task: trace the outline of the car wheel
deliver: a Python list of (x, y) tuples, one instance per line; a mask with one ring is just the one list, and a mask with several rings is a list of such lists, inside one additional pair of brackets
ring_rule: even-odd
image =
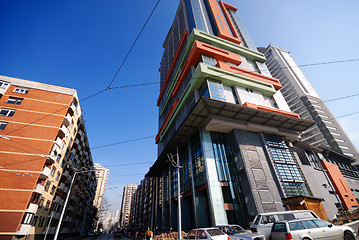
[(306, 237), (301, 240), (312, 240)]
[(351, 232), (346, 231), (345, 233), (344, 231), (344, 240), (355, 240), (355, 238)]

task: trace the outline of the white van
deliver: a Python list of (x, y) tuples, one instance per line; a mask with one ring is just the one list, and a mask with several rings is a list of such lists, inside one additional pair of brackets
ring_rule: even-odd
[(274, 222), (286, 220), (315, 218), (318, 219), (320, 218), (312, 211), (310, 210), (295, 210), (293, 211), (275, 212), (261, 213), (256, 216), (253, 222), (250, 227), (252, 232), (264, 235), (266, 239), (269, 239), (271, 233), (271, 229)]

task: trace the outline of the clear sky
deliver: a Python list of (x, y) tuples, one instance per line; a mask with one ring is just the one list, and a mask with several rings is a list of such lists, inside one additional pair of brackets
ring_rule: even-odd
[[(158, 0), (78, 0), (50, 1), (0, 0), (0, 75), (14, 77), (77, 89), (80, 100), (84, 99), (108, 86), (157, 1)], [(359, 13), (359, 0), (336, 1), (312, 0), (293, 1), (277, 0), (228, 0), (227, 2), (237, 7), (241, 17), (257, 47), (266, 47), (271, 43), (290, 51), (298, 65), (344, 60), (359, 59)], [(122, 187), (130, 183), (139, 183), (157, 156), (157, 147), (153, 141), (158, 129), (158, 110), (156, 103), (160, 85), (156, 84), (110, 90), (82, 102), (85, 123), (94, 161), (110, 169), (110, 173), (105, 197), (113, 210), (120, 208)], [(156, 10), (115, 80), (112, 86), (116, 87), (159, 82), (159, 67), (163, 51), (162, 45), (176, 12), (178, 0), (161, 0)], [(302, 70), (324, 101), (331, 99), (359, 93), (359, 81), (358, 77), (359, 61), (303, 67)], [(326, 103), (330, 109), (359, 150), (359, 114), (340, 117), (359, 111), (359, 96)], [(95, 147), (121, 142), (125, 143), (99, 148)], [(129, 140), (144, 138), (135, 142)]]

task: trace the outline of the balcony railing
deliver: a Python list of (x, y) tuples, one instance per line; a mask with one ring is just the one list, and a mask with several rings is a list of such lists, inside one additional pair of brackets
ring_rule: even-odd
[(72, 126), (73, 124), (72, 118), (70, 114), (67, 114), (64, 119), (63, 124), (64, 122), (64, 125), (68, 127), (68, 126)]
[(59, 130), (59, 135), (61, 138), (66, 137), (68, 137), (70, 134), (69, 130), (67, 129), (65, 125), (62, 125), (60, 129)]
[(40, 194), (42, 194), (45, 188), (45, 186), (39, 183), (35, 186), (34, 192), (36, 192)]
[(51, 169), (47, 167), (44, 167), (42, 172), (40, 174), (39, 178), (42, 179), (46, 179), (50, 176), (51, 172)]

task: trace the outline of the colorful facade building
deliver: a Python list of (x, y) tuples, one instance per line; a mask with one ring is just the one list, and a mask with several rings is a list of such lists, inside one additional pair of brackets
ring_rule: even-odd
[(30, 239), (53, 234), (59, 222), (59, 218), (67, 195), (71, 195), (60, 233), (77, 233), (86, 229), (91, 213), (86, 216), (87, 208), (91, 212), (93, 198), (96, 187), (94, 172), (90, 171), (82, 174), (78, 174), (71, 192), (69, 190), (70, 184), (75, 171), (80, 168), (90, 170), (94, 168), (76, 90), (37, 82), (8, 77), (0, 76), (0, 199), (0, 238), (5, 239)]
[(312, 196), (313, 194), (300, 167), (299, 159), (292, 150), (292, 142), (299, 139), (301, 132), (314, 125), (314, 122), (303, 119), (297, 114), (292, 112), (279, 90), (283, 87), (278, 79), (273, 78), (265, 65), (266, 57), (257, 50), (236, 12), (237, 8), (221, 1), (213, 0), (181, 0), (173, 23), (163, 45), (164, 53), (161, 62), (161, 84), (159, 97), (157, 102), (159, 109), (159, 129), (156, 139), (158, 146), (158, 158), (146, 176), (154, 178), (153, 228), (164, 229), (177, 228), (177, 172), (169, 162), (168, 155), (178, 153), (181, 167), (180, 172), (182, 199), (182, 225), (184, 229), (222, 224), (236, 223), (246, 227), (258, 212), (284, 211), (283, 199), (297, 195)]

